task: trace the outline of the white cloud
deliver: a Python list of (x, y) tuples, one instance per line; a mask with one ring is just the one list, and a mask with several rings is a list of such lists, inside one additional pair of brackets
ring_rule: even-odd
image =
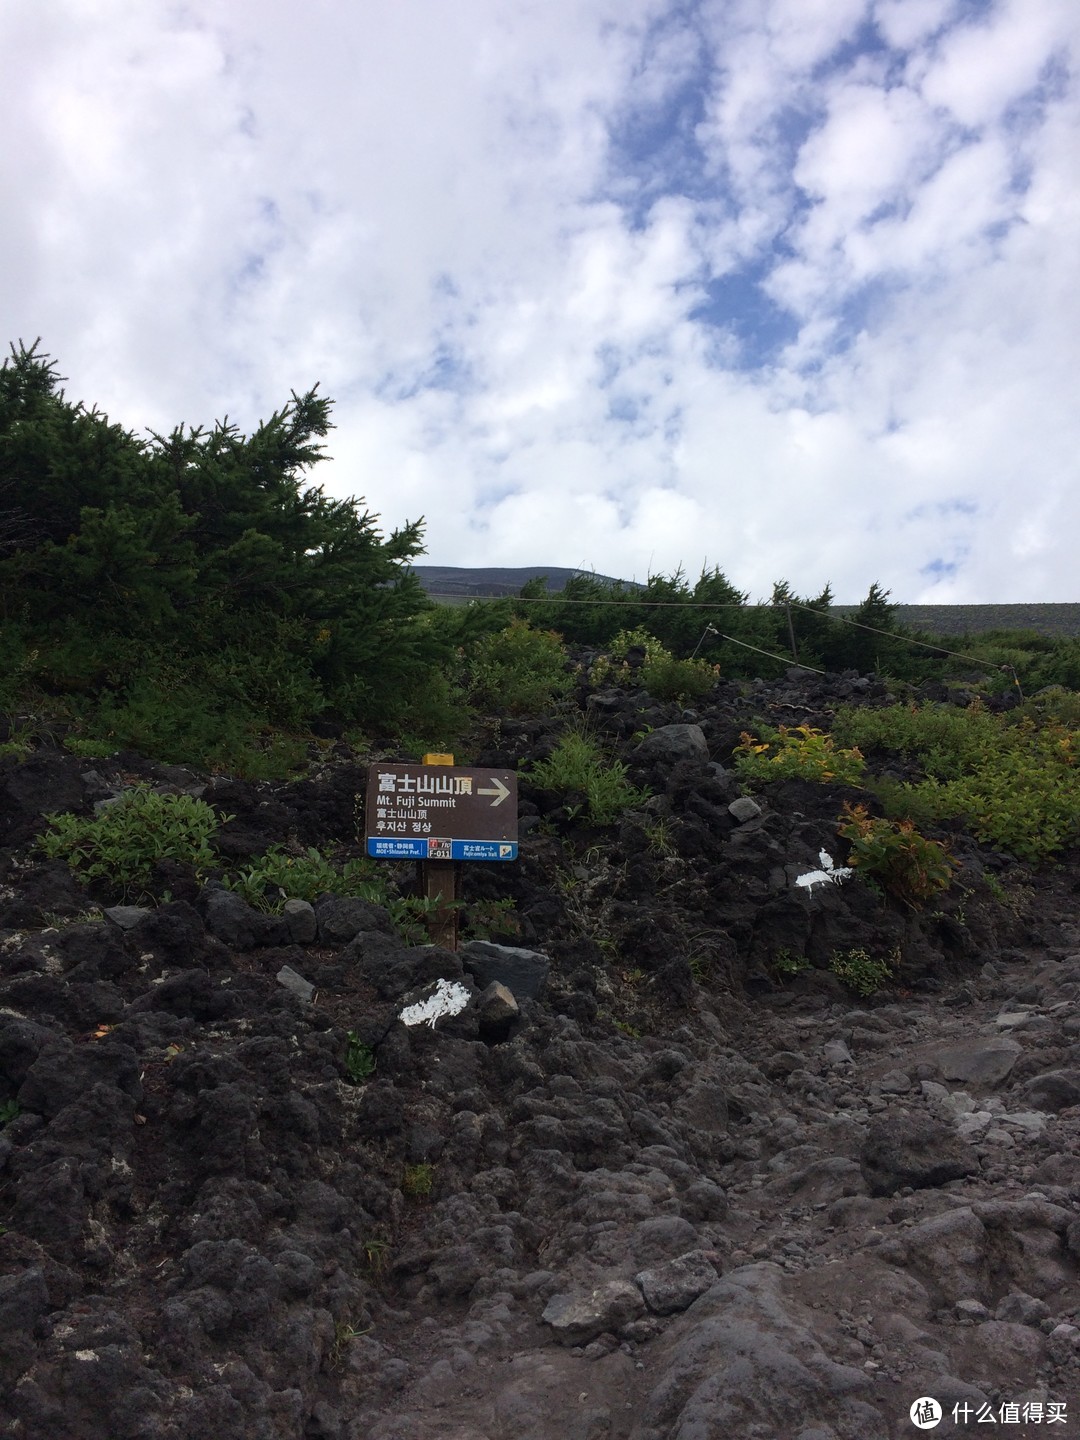
[[(969, 20), (948, 0), (711, 0), (692, 12), (662, 0), (404, 1), (393, 8), (202, 1), (167, 10), (128, 0), (14, 0), (0, 12), (0, 64), (15, 143), (0, 153), (0, 183), (12, 198), (0, 242), (5, 338), (44, 336), (76, 393), (137, 428), (230, 415), (246, 428), (317, 379), (337, 401), (332, 464), (315, 475), (335, 494), (364, 494), (389, 528), (424, 513), (431, 560), (441, 563), (582, 564), (626, 576), (716, 562), (755, 596), (784, 575), (801, 591), (858, 599), (876, 578), (907, 601), (932, 592), (958, 600), (1075, 599), (1077, 286), (1080, 192), (1076, 182), (1078, 15), (1070, 0), (1003, 0)], [(716, 313), (708, 282), (748, 269), (782, 314), (749, 289), (726, 290), (731, 313)], [(861, 47), (869, 20), (895, 53)]]

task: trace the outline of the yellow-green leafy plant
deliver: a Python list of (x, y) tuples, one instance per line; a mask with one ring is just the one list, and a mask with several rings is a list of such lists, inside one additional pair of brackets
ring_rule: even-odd
[(548, 758), (533, 765), (529, 777), (535, 786), (561, 794), (583, 796), (585, 818), (598, 825), (612, 824), (626, 811), (639, 805), (647, 798), (648, 792), (632, 785), (627, 778), (627, 768), (624, 763), (606, 758), (595, 740), (581, 729), (574, 729), (562, 735)]
[(830, 960), (830, 970), (847, 986), (861, 996), (867, 997), (877, 992), (893, 978), (893, 969), (890, 961), (899, 961), (896, 956), (885, 959), (872, 957), (865, 948), (853, 948), (846, 951), (835, 951)]
[(312, 902), (323, 893), (366, 899), (377, 904), (387, 904), (388, 895), (384, 877), (376, 862), (365, 858), (356, 858), (339, 863), (313, 846), (297, 854), (279, 846), (273, 846), (249, 865), (224, 877), (224, 884), (238, 893), (247, 903), (264, 910), (279, 912), (287, 899), (300, 899)]
[(344, 1061), (346, 1072), (350, 1083), (356, 1085), (361, 1084), (373, 1074), (376, 1068), (376, 1059), (373, 1049), (361, 1040), (359, 1035), (353, 1031), (348, 1031)]
[(403, 1175), (402, 1191), (410, 1200), (428, 1200), (433, 1192), (435, 1174), (434, 1166), (429, 1163), (405, 1164)]
[(212, 840), (221, 825), (234, 817), (218, 815), (208, 803), (187, 795), (159, 794), (144, 784), (130, 789), (94, 817), (80, 817), (67, 812), (46, 816), (48, 828), (36, 844), (50, 859), (62, 858), (82, 880), (102, 880), (113, 890), (127, 896), (148, 889), (156, 862), (167, 859), (190, 865), (199, 875), (218, 861)]
[(950, 886), (958, 864), (942, 844), (919, 834), (912, 822), (871, 816), (864, 805), (844, 805), (837, 832), (851, 845), (849, 864), (864, 876), (871, 876), (885, 891), (916, 909)]
[(896, 706), (881, 710), (852, 710), (837, 716), (837, 733), (883, 751), (902, 754), (921, 772), (905, 783), (884, 779), (870, 783), (889, 816), (915, 821), (960, 818), (978, 840), (1036, 865), (1080, 840), (1080, 731), (1068, 708), (1029, 704), (1016, 713), (992, 714), (977, 703), (964, 709), (946, 706)]
[(462, 927), (470, 939), (487, 940), (498, 934), (518, 935), (521, 930), (521, 923), (516, 913), (516, 902), (510, 897), (480, 899), (465, 902), (462, 908)]
[(858, 747), (838, 748), (832, 736), (810, 725), (791, 727), (781, 725), (775, 729), (762, 726), (760, 739), (745, 731), (735, 751), (735, 771), (741, 778), (753, 781), (767, 781), (796, 778), (825, 783), (835, 782), (861, 787), (865, 774), (865, 762)]

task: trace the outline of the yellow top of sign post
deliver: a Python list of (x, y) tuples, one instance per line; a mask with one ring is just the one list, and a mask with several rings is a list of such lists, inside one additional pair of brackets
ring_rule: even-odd
[(444, 766), (454, 766), (454, 756), (450, 753), (427, 753), (422, 758), (423, 765)]

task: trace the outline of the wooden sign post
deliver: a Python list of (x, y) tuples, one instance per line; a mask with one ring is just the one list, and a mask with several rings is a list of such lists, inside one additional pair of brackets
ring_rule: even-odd
[[(452, 860), (426, 860), (419, 863), (421, 890), (426, 900), (435, 902), (435, 908), (428, 913), (427, 923), (431, 943), (441, 948), (456, 952), (459, 944), (458, 892), (459, 862)], [(424, 755), (422, 763), (427, 766), (453, 766), (454, 754), (429, 753)]]

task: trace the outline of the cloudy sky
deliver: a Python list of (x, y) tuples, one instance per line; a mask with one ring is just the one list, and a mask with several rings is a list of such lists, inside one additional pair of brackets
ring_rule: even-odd
[(6, 102), (0, 162), (0, 343), (39, 336), (79, 396), (136, 431), (231, 417), (245, 429), (315, 382), (336, 401), (329, 462), (315, 476), (331, 494), (363, 496), (387, 529), (424, 515), (430, 564), (578, 566), (630, 578), (717, 565), (755, 600), (782, 577), (806, 595), (831, 582), (838, 600), (860, 600), (875, 580), (902, 602), (1080, 601), (1080, 6), (1072, 0), (151, 0), (5, 0), (0, 7), (0, 86)]

